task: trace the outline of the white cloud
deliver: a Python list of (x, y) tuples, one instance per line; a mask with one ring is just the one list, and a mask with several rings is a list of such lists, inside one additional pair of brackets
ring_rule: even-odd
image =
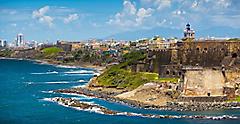
[(172, 12), (173, 15), (182, 16), (180, 15), (185, 15), (187, 13), (183, 10), (176, 10)]
[(167, 7), (170, 7), (171, 6), (171, 2), (173, 1), (169, 0), (155, 0), (155, 4), (157, 5), (157, 9), (159, 10), (163, 9)]
[(197, 8), (199, 4), (199, 2), (195, 0), (192, 4), (191, 7), (193, 8)]
[(49, 6), (44, 6), (46, 7), (41, 8), (38, 10), (33, 11), (33, 17), (41, 17), (45, 15), (48, 10), (49, 12)]
[(64, 18), (64, 23), (69, 23), (78, 19), (79, 17), (79, 15), (75, 13), (76, 14), (71, 14), (66, 18)]
[(16, 23), (12, 23), (11, 26), (16, 27), (18, 25)]
[(113, 25), (122, 26), (120, 27), (128, 28), (135, 27), (143, 25), (144, 21), (148, 18), (151, 17), (154, 10), (150, 8), (147, 9), (143, 8), (137, 9), (136, 6), (132, 2), (128, 1), (125, 0), (123, 3), (123, 10), (120, 12), (116, 13), (114, 17), (110, 19), (109, 20), (107, 23)]
[(49, 11), (50, 7), (48, 6), (44, 6), (46, 7), (41, 8), (38, 10), (33, 11), (32, 13), (32, 17), (38, 19), (39, 22), (47, 24), (50, 28), (51, 26), (52, 28), (53, 22), (54, 19), (50, 16), (48, 16), (45, 14)]
[(226, 8), (230, 6), (231, 5), (231, 1), (229, 0), (217, 0), (216, 4), (220, 7), (222, 7)]
[(183, 3), (186, 3), (182, 5), (186, 7), (190, 5), (193, 10), (197, 10), (199, 12), (218, 12), (226, 10), (226, 9), (232, 5), (232, 0), (196, 0), (192, 1), (188, 0), (190, 1), (185, 0)]
[(136, 21), (138, 25), (142, 24), (145, 18), (152, 16), (153, 10), (154, 9), (148, 8), (149, 9), (140, 8), (137, 13), (136, 15), (137, 15)]
[(157, 10), (161, 10), (165, 8), (171, 7), (172, 1), (173, 0), (141, 0), (141, 3), (144, 5), (156, 8)]
[(41, 16), (43, 17), (39, 18), (39, 21), (43, 23), (47, 23), (50, 27), (53, 25), (53, 18), (49, 16)]
[(123, 6), (124, 6), (123, 13), (128, 13), (132, 15), (135, 15), (136, 11), (137, 11), (135, 5), (133, 4), (129, 1), (124, 1)]

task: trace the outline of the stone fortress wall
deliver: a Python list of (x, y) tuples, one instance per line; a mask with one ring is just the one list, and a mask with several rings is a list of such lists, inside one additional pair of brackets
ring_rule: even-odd
[[(173, 46), (166, 49), (153, 49), (148, 51), (148, 58), (146, 61), (145, 71), (154, 72), (159, 74), (159, 77), (167, 78), (172, 77), (177, 77), (182, 79), (182, 82), (180, 84), (181, 94), (182, 100), (192, 100), (201, 101), (203, 97), (211, 97), (213, 101), (219, 101), (219, 96), (223, 97), (234, 98), (235, 96), (235, 85), (240, 82), (240, 46), (240, 42), (226, 41), (215, 41), (205, 41), (183, 42), (178, 42), (170, 45)], [(208, 101), (207, 98), (203, 100)]]
[(146, 63), (151, 67), (148, 71), (152, 72), (159, 73), (160, 77), (180, 77), (183, 73), (181, 69), (184, 66), (190, 66), (213, 67), (220, 67), (223, 65), (226, 67), (234, 65), (234, 63), (239, 62), (237, 58), (239, 58), (240, 56), (240, 42), (220, 41), (197, 41), (193, 42), (181, 42), (175, 43), (175, 45), (174, 49), (170, 48), (169, 49), (153, 50), (149, 50), (149, 56), (151, 59)]

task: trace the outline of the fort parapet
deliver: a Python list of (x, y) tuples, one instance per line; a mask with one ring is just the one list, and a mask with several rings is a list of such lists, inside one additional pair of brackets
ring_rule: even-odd
[(170, 47), (166, 49), (150, 49), (148, 55), (149, 53), (149, 58), (153, 58), (148, 61), (148, 62), (152, 67), (152, 69), (147, 71), (159, 73), (160, 77), (176, 77), (178, 74), (179, 78), (181, 73), (182, 66), (190, 66), (211, 67), (220, 67), (224, 66), (226, 68), (233, 66), (238, 66), (235, 64), (239, 63), (240, 49), (240, 42), (234, 41), (236, 42), (228, 41), (219, 41), (212, 40), (208, 41), (204, 41), (186, 42), (182, 42), (172, 43), (171, 47)]
[(145, 68), (141, 62), (140, 65), (135, 66), (135, 70), (141, 70), (158, 73), (160, 77), (166, 77), (168, 78), (175, 77), (181, 78), (181, 82), (179, 86), (181, 91), (181, 99), (187, 101), (221, 101), (221, 99), (234, 98), (235, 96), (235, 91), (234, 86), (237, 82), (234, 80), (240, 79), (237, 75), (240, 75), (239, 71), (240, 69), (240, 42), (236, 41), (210, 40), (204, 40), (206, 41), (182, 42), (171, 43), (165, 48), (166, 44), (156, 47), (151, 47), (148, 51), (148, 57), (145, 61)]

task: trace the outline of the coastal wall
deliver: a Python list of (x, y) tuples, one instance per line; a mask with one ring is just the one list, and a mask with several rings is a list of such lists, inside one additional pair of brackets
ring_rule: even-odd
[(221, 63), (224, 58), (224, 57), (228, 56), (235, 57), (240, 56), (240, 42), (219, 41), (199, 41), (195, 42), (185, 42), (181, 44), (177, 45), (179, 46), (179, 52), (178, 54), (180, 62), (185, 65), (190, 65), (195, 66), (196, 64), (202, 66), (206, 67), (217, 66), (221, 66)]
[[(151, 71), (157, 73), (162, 77), (176, 77), (176, 75), (169, 75), (169, 71), (173, 73), (177, 72), (181, 72), (181, 67), (179, 66), (195, 66), (210, 67), (214, 67), (218, 66), (220, 67), (223, 65), (227, 66), (231, 66), (235, 58), (239, 58), (240, 56), (240, 42), (220, 41), (198, 41), (194, 42), (180, 42), (176, 43), (174, 48), (164, 49), (155, 50), (149, 51), (149, 55), (153, 61), (152, 65), (149, 66), (153, 67)], [(172, 68), (172, 65), (174, 65), (174, 68)], [(163, 67), (167, 67), (169, 69), (167, 69)], [(178, 66), (180, 67), (175, 67)]]
[(207, 69), (204, 69), (200, 70), (192, 70), (186, 71), (184, 78), (183, 91), (182, 97), (183, 96), (222, 96), (224, 95), (223, 92), (225, 84), (225, 79), (221, 71), (217, 70)]
[(205, 96), (206, 97), (202, 96), (200, 97), (180, 97), (179, 96), (178, 101), (185, 102), (223, 102), (227, 100), (227, 97), (225, 96), (215, 96), (211, 97)]

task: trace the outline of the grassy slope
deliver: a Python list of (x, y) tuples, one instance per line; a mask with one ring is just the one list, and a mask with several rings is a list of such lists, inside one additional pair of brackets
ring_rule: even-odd
[(58, 53), (64, 51), (60, 48), (56, 47), (48, 47), (50, 48), (46, 48), (42, 50), (44, 54), (45, 57), (49, 57), (56, 56)]
[(239, 95), (236, 99), (236, 101), (240, 102), (240, 97)]
[(149, 82), (177, 82), (178, 79), (176, 78), (158, 78), (158, 74), (157, 73), (141, 72), (135, 73), (125, 69), (123, 68), (125, 67), (132, 64), (134, 62), (138, 60), (141, 60), (145, 58), (145, 54), (139, 51), (135, 52), (133, 52), (125, 55), (124, 58), (125, 58), (125, 62), (118, 65), (115, 65), (111, 67), (101, 75), (99, 76), (97, 80), (99, 85), (101, 86), (121, 88), (125, 88), (129, 90), (130, 90), (134, 89), (143, 84)]
[(230, 100), (226, 100), (229, 102), (240, 102), (240, 96), (235, 97), (237, 98)]

